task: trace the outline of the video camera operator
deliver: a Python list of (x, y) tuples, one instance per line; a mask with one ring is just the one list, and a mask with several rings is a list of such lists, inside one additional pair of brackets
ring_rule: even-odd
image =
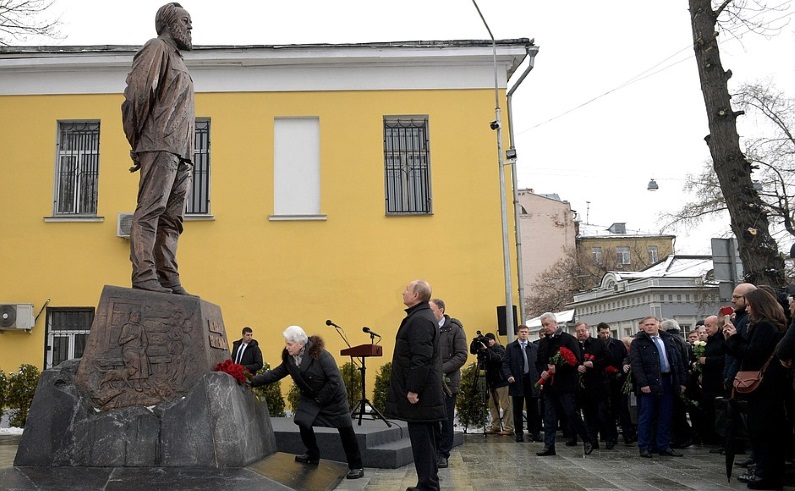
[[(489, 410), (491, 417), (491, 426), (486, 430), (486, 434), (513, 435), (514, 433), (512, 410), (509, 394), (509, 385), (502, 372), (502, 365), (505, 354), (505, 348), (497, 342), (494, 334), (490, 333), (483, 335), (477, 330), (477, 335), (470, 344), (470, 353), (477, 355), (478, 365), (486, 369), (486, 378), (489, 390)], [(500, 416), (500, 409), (502, 409), (502, 420)]]

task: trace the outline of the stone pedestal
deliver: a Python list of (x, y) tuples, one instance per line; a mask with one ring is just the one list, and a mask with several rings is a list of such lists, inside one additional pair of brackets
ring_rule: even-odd
[(105, 286), (82, 360), (71, 360), (42, 373), (15, 460), (14, 466), (156, 467), (242, 467), (276, 452), (276, 443), (266, 404), (257, 400), (251, 391), (228, 374), (210, 371), (216, 364), (230, 357), (220, 308), (197, 297), (171, 295)]
[(231, 357), (220, 308), (195, 296), (165, 294), (105, 285), (77, 375), (76, 384), (89, 396), (96, 409), (105, 410), (134, 406), (149, 406), (171, 400), (188, 392), (202, 375), (212, 370), (215, 365)]

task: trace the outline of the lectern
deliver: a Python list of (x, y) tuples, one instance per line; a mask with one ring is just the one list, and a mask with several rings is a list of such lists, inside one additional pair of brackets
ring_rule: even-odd
[(360, 425), (367, 406), (372, 410), (371, 414), (374, 421), (377, 417), (385, 422), (389, 428), (391, 424), (378, 409), (373, 406), (366, 396), (366, 358), (371, 357), (378, 357), (382, 356), (382, 346), (374, 344), (364, 344), (341, 350), (340, 354), (343, 356), (358, 357), (361, 361), (361, 367), (359, 367), (361, 378), (361, 398), (357, 403), (352, 410), (352, 415), (355, 420), (358, 411), (358, 425)]

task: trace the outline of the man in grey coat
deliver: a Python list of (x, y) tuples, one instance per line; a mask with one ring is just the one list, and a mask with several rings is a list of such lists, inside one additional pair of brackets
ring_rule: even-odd
[(468, 357), (466, 336), (460, 321), (445, 314), (445, 302), (439, 298), (430, 300), (429, 305), (439, 326), (440, 340), (440, 348), (442, 360), (443, 384), (446, 418), (437, 428), (438, 451), (439, 455), (437, 465), (440, 469), (448, 467), (448, 459), (453, 445), (454, 411), (460, 386), (461, 368), (465, 363)]
[(406, 307), (406, 315), (397, 332), (392, 364), (390, 384), (387, 396), (385, 413), (389, 417), (406, 421), (418, 480), (417, 486), (408, 489), (429, 490), (439, 490), (437, 459), (437, 446), (433, 428), (446, 417), (442, 384), (442, 361), (439, 348), (439, 329), (429, 305), (431, 297), (431, 286), (423, 280), (415, 280), (408, 284), (403, 293), (403, 302)]

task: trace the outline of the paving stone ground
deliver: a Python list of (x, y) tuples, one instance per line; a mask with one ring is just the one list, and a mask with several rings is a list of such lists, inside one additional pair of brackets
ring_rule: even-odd
[[(594, 450), (591, 455), (584, 456), (582, 446), (568, 447), (558, 441), (556, 457), (539, 457), (534, 454), (542, 448), (542, 443), (516, 443), (513, 437), (476, 434), (466, 434), (464, 444), (452, 450), (448, 468), (439, 470), (442, 489), (460, 491), (505, 491), (514, 489), (545, 491), (586, 491), (626, 490), (637, 491), (670, 490), (733, 490), (748, 489), (735, 479), (745, 470), (734, 466), (733, 479), (728, 483), (725, 474), (725, 459), (723, 455), (709, 452), (712, 447), (695, 446), (680, 450), (685, 456), (680, 458), (655, 456), (651, 459), (640, 458), (636, 446), (628, 447), (620, 443), (611, 450)], [(334, 489), (348, 491), (401, 491), (416, 484), (416, 475), (413, 464), (397, 469), (365, 469), (365, 477), (359, 480), (343, 481)], [(787, 489), (795, 489), (795, 468), (789, 466), (788, 485)], [(737, 461), (745, 460), (746, 455), (739, 455)]]
[[(512, 436), (486, 436), (471, 433), (464, 436), (464, 444), (454, 449), (449, 460), (449, 468), (440, 470), (442, 489), (460, 491), (501, 491), (514, 489), (540, 491), (596, 491), (619, 490), (642, 491), (665, 490), (733, 490), (748, 489), (736, 479), (743, 469), (735, 466), (731, 483), (726, 480), (724, 456), (709, 452), (711, 447), (694, 446), (680, 451), (686, 455), (682, 458), (656, 456), (651, 459), (641, 459), (636, 446), (628, 447), (620, 443), (612, 450), (600, 449), (587, 456), (582, 454), (582, 446), (568, 447), (559, 442), (557, 448), (558, 455), (553, 457), (539, 457), (534, 454), (543, 446), (539, 443), (516, 443)], [(365, 478), (357, 480), (342, 480), (335, 489), (346, 491), (397, 491), (416, 484), (415, 470), (412, 464), (396, 469), (365, 468)], [(0, 437), (0, 468), (12, 466), (18, 437)], [(785, 489), (795, 489), (795, 467), (788, 465), (788, 485)], [(737, 460), (744, 460), (745, 455), (738, 455)], [(216, 484), (212, 489), (219, 489)]]

